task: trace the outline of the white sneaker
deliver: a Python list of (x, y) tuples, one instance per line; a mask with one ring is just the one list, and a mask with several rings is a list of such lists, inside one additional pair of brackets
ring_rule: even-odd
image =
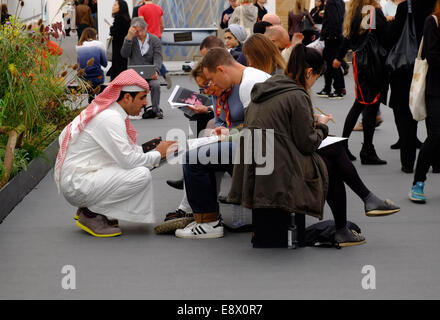
[(194, 221), (182, 229), (177, 229), (175, 232), (176, 237), (188, 239), (205, 239), (220, 238), (224, 236), (224, 232), (222, 224), (220, 220), (215, 221), (207, 223), (198, 223)]

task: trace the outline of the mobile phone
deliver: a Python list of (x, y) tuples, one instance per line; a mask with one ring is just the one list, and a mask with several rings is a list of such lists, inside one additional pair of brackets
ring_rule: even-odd
[(153, 139), (143, 144), (142, 143), (143, 152), (146, 153), (154, 149), (159, 145), (162, 140), (162, 138), (160, 137)]

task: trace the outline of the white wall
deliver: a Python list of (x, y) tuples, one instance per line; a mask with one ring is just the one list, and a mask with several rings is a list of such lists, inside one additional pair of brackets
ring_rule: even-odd
[[(39, 19), (41, 17), (43, 4), (43, 0), (34, 0), (30, 1), (26, 1), (24, 2), (24, 6), (20, 9), (18, 9), (19, 17), (23, 20), (27, 20), (37, 16), (39, 16), (35, 19)], [(8, 10), (11, 15), (14, 15), (16, 12), (17, 4), (20, 2), (17, 0), (3, 0), (2, 3), (4, 4), (6, 3), (8, 7)]]
[(276, 12), (276, 0), (267, 0), (267, 2), (265, 6), (268, 11), (268, 13), (272, 13), (275, 14)]
[(61, 6), (64, 1), (62, 0), (46, 0), (45, 2), (47, 3), (48, 19), (47, 23), (53, 24), (52, 23), (63, 21), (62, 20), (62, 11), (58, 12)]
[[(109, 37), (110, 27), (105, 21), (106, 20), (111, 24), (113, 23), (112, 12), (112, 8), (114, 1), (112, 0), (99, 0), (98, 3), (98, 32), (100, 41), (106, 43), (106, 41)], [(129, 9), (130, 17), (133, 10), (133, 1), (127, 1)]]

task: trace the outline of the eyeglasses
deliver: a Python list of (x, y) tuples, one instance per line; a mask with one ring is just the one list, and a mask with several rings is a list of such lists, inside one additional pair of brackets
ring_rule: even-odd
[(201, 89), (207, 90), (211, 85), (212, 83), (210, 80), (209, 82), (202, 86), (201, 85)]

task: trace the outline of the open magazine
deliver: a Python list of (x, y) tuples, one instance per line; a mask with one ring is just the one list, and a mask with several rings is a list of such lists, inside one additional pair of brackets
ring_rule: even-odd
[(179, 109), (189, 116), (196, 114), (187, 106), (190, 105), (199, 105), (210, 106), (212, 105), (212, 101), (209, 97), (185, 88), (181, 87), (178, 84), (174, 89), (168, 101), (171, 107), (175, 109)]

